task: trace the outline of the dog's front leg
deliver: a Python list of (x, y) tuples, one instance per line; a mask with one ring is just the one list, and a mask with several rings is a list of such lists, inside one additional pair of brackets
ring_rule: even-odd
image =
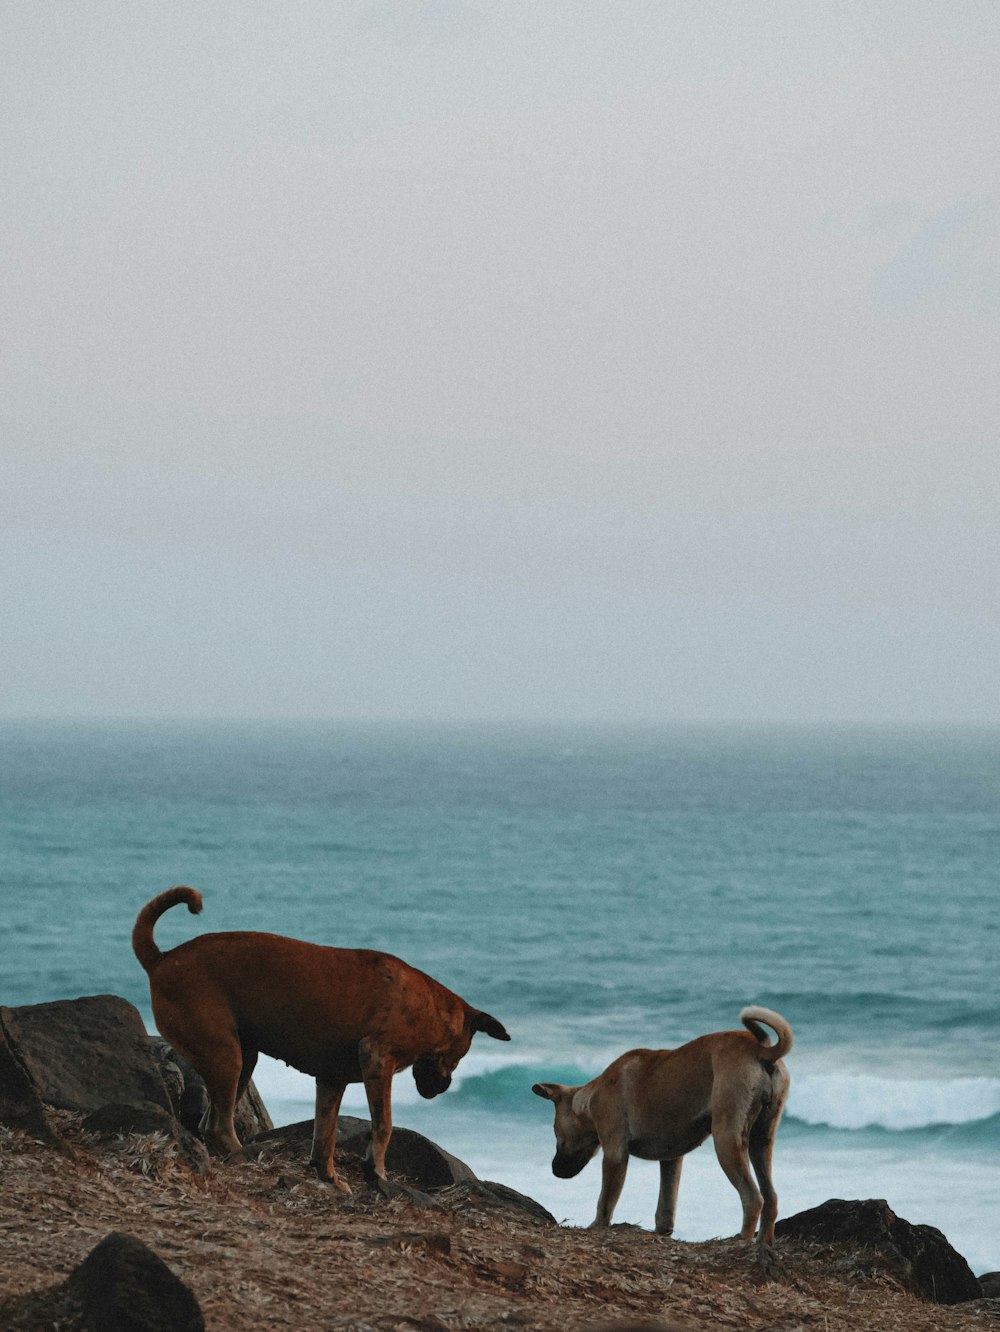
[(602, 1186), (598, 1201), (596, 1217), (590, 1228), (600, 1228), (609, 1226), (624, 1185), (628, 1164), (627, 1150), (605, 1149), (602, 1164)]
[(655, 1229), (657, 1234), (672, 1235), (674, 1227), (675, 1212), (683, 1157), (678, 1157), (673, 1159), (660, 1161), (660, 1189), (655, 1217)]
[(372, 1133), (368, 1159), (373, 1174), (376, 1178), (386, 1180), (385, 1156), (392, 1130), (391, 1103), (391, 1088), (395, 1065), (393, 1060), (366, 1041), (362, 1041), (359, 1048), (359, 1054), (365, 1089), (371, 1117)]
[(334, 1156), (339, 1110), (347, 1083), (324, 1083), (317, 1077), (315, 1117), (310, 1164), (315, 1167), (320, 1179), (331, 1184), (341, 1192), (351, 1193), (349, 1185), (338, 1176), (334, 1166)]

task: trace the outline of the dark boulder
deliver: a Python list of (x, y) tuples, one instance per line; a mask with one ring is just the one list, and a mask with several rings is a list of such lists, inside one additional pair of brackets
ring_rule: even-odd
[(547, 1225), (557, 1226), (558, 1222), (550, 1212), (534, 1199), (498, 1182), (475, 1179), (471, 1182), (461, 1182), (442, 1192), (439, 1197), (450, 1205), (467, 1205), (487, 1211), (513, 1211), (521, 1213), (524, 1218)]
[[(199, 1122), (209, 1103), (204, 1083), (196, 1072), (163, 1041), (148, 1036), (137, 1008), (116, 995), (101, 995), (12, 1008), (0, 1007), (0, 1122), (25, 1129), (34, 1136), (69, 1151), (49, 1121), (45, 1106), (85, 1113), (84, 1129), (101, 1135), (164, 1132), (175, 1138), (188, 1165), (201, 1174), (207, 1167), (207, 1156), (199, 1140)], [(252, 1081), (236, 1110), (237, 1131), (245, 1141), (273, 1124)]]
[[(209, 1103), (208, 1093), (203, 1079), (181, 1054), (172, 1049), (166, 1041), (158, 1037), (152, 1039), (151, 1044), (161, 1078), (167, 1090), (174, 1114), (188, 1132), (203, 1137), (201, 1125), (207, 1114)], [(261, 1097), (251, 1079), (237, 1106), (234, 1117), (236, 1134), (244, 1145), (259, 1135), (273, 1129), (273, 1123)]]
[(192, 1292), (150, 1248), (133, 1236), (113, 1231), (99, 1243), (68, 1279), (67, 1285), (70, 1295), (84, 1310), (83, 1328), (101, 1332), (203, 1332), (205, 1324), (198, 1302)]
[(981, 1274), (978, 1279), (981, 1287), (983, 1297), (991, 1299), (1000, 1299), (1000, 1270)]
[(0, 1009), (0, 1124), (26, 1132), (29, 1136), (56, 1148), (71, 1157), (73, 1152), (50, 1122), (33, 1080), (7, 1039)]
[(906, 1289), (936, 1303), (953, 1304), (980, 1298), (982, 1293), (980, 1284), (965, 1260), (950, 1244), (940, 1231), (928, 1225), (913, 1225), (893, 1212), (885, 1200), (848, 1201), (831, 1199), (817, 1207), (778, 1221), (775, 1236), (818, 1244), (847, 1245), (861, 1260), (861, 1270), (886, 1270)]
[[(386, 1170), (402, 1176), (407, 1184), (421, 1190), (436, 1189), (463, 1182), (476, 1182), (476, 1176), (469, 1166), (417, 1132), (397, 1126), (392, 1133), (386, 1155)], [(372, 1132), (369, 1120), (342, 1114), (338, 1121), (337, 1150), (365, 1156)], [(252, 1143), (254, 1147), (264, 1146), (270, 1140), (292, 1145), (308, 1157), (311, 1147), (314, 1121), (308, 1120), (272, 1130), (257, 1136)]]
[[(416, 1131), (395, 1126), (386, 1153), (386, 1169), (403, 1182), (376, 1182), (376, 1186), (385, 1197), (404, 1196), (417, 1206), (476, 1207), (485, 1210), (518, 1211), (524, 1216), (549, 1225), (557, 1225), (555, 1218), (536, 1201), (500, 1183), (480, 1180), (468, 1165)], [(287, 1125), (259, 1136), (251, 1144), (253, 1149), (281, 1144), (308, 1158), (312, 1142), (313, 1120)], [(338, 1122), (337, 1151), (365, 1157), (370, 1140), (371, 1125), (369, 1120), (342, 1114)]]
[(171, 1106), (139, 1012), (131, 1003), (115, 995), (99, 995), (12, 1008), (0, 1008), (0, 1020), (10, 1045), (29, 1074), (41, 1100), (55, 1108), (90, 1112), (110, 1102), (155, 1104), (170, 1112)]
[[(434, 1189), (465, 1181), (476, 1181), (476, 1176), (468, 1165), (416, 1131), (401, 1126), (393, 1129), (386, 1154), (386, 1168), (403, 1176), (407, 1182), (420, 1189)], [(338, 1133), (339, 1148), (362, 1155), (367, 1152), (371, 1134), (371, 1121), (354, 1117), (342, 1116)]]
[(133, 1236), (115, 1231), (104, 1238), (62, 1284), (0, 1304), (0, 1323), (7, 1332), (36, 1332), (57, 1327), (66, 1332), (204, 1332), (205, 1322), (197, 1301), (192, 1292), (150, 1248)]

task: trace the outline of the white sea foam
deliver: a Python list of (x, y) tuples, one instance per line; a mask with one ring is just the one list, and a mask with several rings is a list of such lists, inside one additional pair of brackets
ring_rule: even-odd
[[(881, 1077), (867, 1074), (822, 1074), (809, 1072), (793, 1076), (787, 1114), (805, 1125), (847, 1130), (871, 1128), (900, 1131), (943, 1125), (972, 1124), (1000, 1113), (1000, 1078), (969, 1077), (937, 1080)], [(464, 1058), (453, 1079), (452, 1092), (473, 1088), (480, 1078), (488, 1085), (497, 1111), (515, 1112), (530, 1103), (530, 1081), (551, 1078), (553, 1070), (565, 1066), (558, 1060), (541, 1060), (532, 1066), (512, 1053), (473, 1050)], [(278, 1061), (261, 1056), (254, 1079), (273, 1115), (284, 1114), (286, 1106), (311, 1107), (314, 1095), (313, 1080)], [(403, 1107), (421, 1103), (411, 1076), (405, 1072), (394, 1080), (393, 1104)], [(362, 1085), (354, 1084), (345, 1093), (344, 1110), (363, 1113), (366, 1103)], [(507, 1079), (513, 1086), (498, 1085), (495, 1075), (516, 1069), (524, 1070), (520, 1077)]]
[[(315, 1093), (314, 1079), (274, 1059), (261, 1055), (255, 1070), (254, 1081), (275, 1122), (287, 1122), (312, 1113)], [(525, 1063), (522, 1059), (499, 1052), (470, 1052), (455, 1072), (452, 1087), (457, 1091), (465, 1082)], [(422, 1099), (409, 1072), (405, 1071), (393, 1080), (393, 1105), (406, 1107), (420, 1104)], [(344, 1112), (367, 1114), (367, 1101), (361, 1083), (348, 1085), (342, 1105)], [(531, 1082), (525, 1078), (525, 1092)]]
[(991, 1078), (919, 1079), (894, 1079), (864, 1074), (837, 1075), (804, 1073), (793, 1077), (787, 1113), (805, 1124), (842, 1129), (882, 1128), (890, 1130), (907, 1130), (945, 1124), (966, 1124), (986, 1119), (1000, 1112), (1000, 1079)]

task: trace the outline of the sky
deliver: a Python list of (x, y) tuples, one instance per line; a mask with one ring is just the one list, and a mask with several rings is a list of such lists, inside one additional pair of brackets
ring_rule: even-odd
[(759, 0), (299, 0), (295, 3), (0, 2), (6, 72), (0, 92), (0, 716), (49, 717), (1000, 724), (1000, 7), (992, 0)]

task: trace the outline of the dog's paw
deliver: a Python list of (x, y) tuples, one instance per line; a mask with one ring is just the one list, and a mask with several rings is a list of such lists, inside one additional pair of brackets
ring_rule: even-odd
[(341, 1179), (334, 1169), (331, 1173), (327, 1173), (314, 1163), (310, 1163), (316, 1169), (319, 1182), (330, 1186), (343, 1193), (350, 1194), (352, 1191), (350, 1186), (345, 1180)]

